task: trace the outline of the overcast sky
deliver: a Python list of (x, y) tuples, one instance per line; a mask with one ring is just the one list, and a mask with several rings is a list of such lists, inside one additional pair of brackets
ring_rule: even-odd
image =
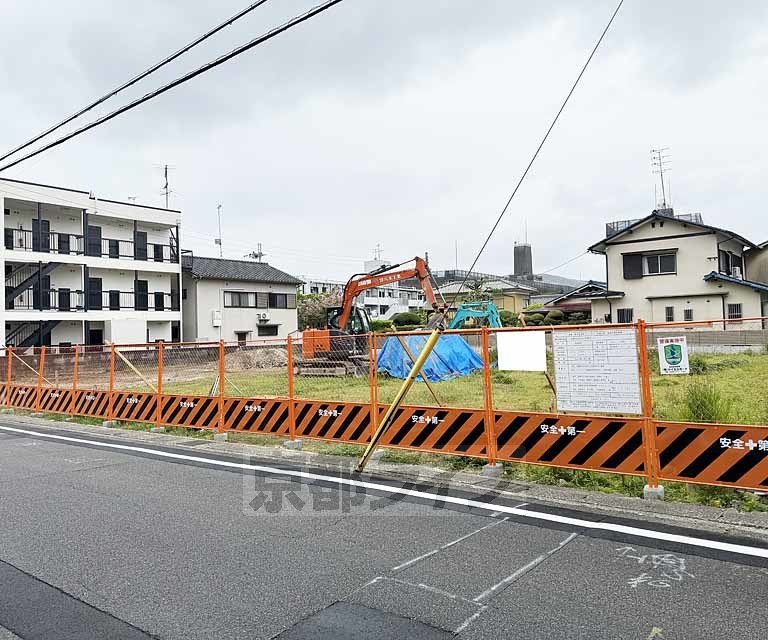
[[(163, 204), (161, 164), (171, 164), (172, 207), (183, 210), (183, 245), (201, 255), (216, 255), (216, 205), (222, 203), (224, 255), (240, 258), (261, 242), (268, 262), (291, 273), (342, 279), (357, 271), (380, 243), (385, 259), (402, 260), (428, 251), (433, 269), (454, 268), (457, 241), (459, 268), (467, 268), (614, 8), (615, 0), (346, 0), (324, 14), (112, 122), (2, 174), (6, 177), (92, 190), (100, 197)], [(700, 211), (708, 223), (728, 227), (757, 242), (768, 240), (767, 127), (768, 31), (764, 28), (768, 4), (763, 1), (628, 0), (477, 268), (481, 271), (511, 273), (513, 242), (522, 239), (526, 222), (536, 272), (552, 269), (602, 238), (605, 221), (645, 216), (655, 206), (649, 149), (670, 146), (672, 202), (678, 213)], [(1, 65), (0, 148), (10, 149), (235, 13), (252, 0), (62, 0), (4, 1)], [(102, 113), (230, 49), (315, 4), (312, 0), (274, 0), (90, 116)], [(554, 272), (571, 277), (602, 278), (603, 260), (587, 255)]]

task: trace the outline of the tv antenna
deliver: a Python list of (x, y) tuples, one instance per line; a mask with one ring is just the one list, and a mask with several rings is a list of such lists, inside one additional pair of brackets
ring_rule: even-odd
[(164, 184), (161, 190), (161, 194), (165, 196), (165, 208), (168, 209), (170, 202), (170, 194), (175, 192), (170, 188), (169, 177), (169, 172), (177, 167), (171, 165), (165, 164), (163, 165), (159, 165), (163, 172)]
[(374, 249), (374, 259), (380, 261), (381, 259), (383, 250), (380, 244), (381, 243), (377, 243), (375, 248)]
[(262, 262), (262, 258), (266, 255), (262, 250), (262, 243), (257, 243), (257, 251), (253, 251), (245, 255), (244, 257)]
[(219, 246), (220, 257), (223, 257), (222, 235), (221, 226), (221, 211), (222, 205), (218, 203), (217, 207), (218, 223), (218, 236), (215, 240), (215, 245)]
[(659, 175), (660, 179), (662, 195), (662, 208), (668, 208), (666, 188), (664, 180), (664, 173), (672, 170), (668, 167), (671, 163), (668, 146), (663, 148), (653, 149), (651, 150), (652, 158), (652, 167), (653, 173)]

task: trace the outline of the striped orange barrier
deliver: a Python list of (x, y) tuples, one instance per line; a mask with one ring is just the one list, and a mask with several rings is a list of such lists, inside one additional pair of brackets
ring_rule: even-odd
[(114, 419), (130, 422), (155, 422), (157, 415), (157, 399), (155, 394), (151, 393), (144, 393), (116, 391), (113, 395), (112, 415)]
[(10, 407), (32, 410), (34, 411), (37, 397), (37, 387), (33, 385), (10, 385), (10, 396), (9, 403)]
[(264, 399), (252, 398), (224, 398), (224, 421), (225, 429), (238, 432), (255, 433), (265, 433), (283, 436), (289, 434), (289, 424), (288, 417), (289, 411), (288, 400), (277, 398)]
[(321, 439), (342, 442), (363, 444), (367, 442), (370, 436), (370, 409), (368, 404), (356, 403), (309, 401), (300, 400), (295, 402), (296, 430), (296, 436), (302, 438)]
[(44, 387), (40, 389), (40, 407), (41, 411), (56, 413), (67, 413), (71, 410), (72, 396), (72, 389), (50, 388)]
[(210, 396), (197, 396), (163, 395), (161, 423), (166, 425), (208, 429), (216, 429), (218, 422), (218, 398)]
[[(483, 409), (463, 409), (410, 406), (402, 406), (396, 413), (393, 423), (381, 441), (381, 446), (411, 449), (446, 454), (485, 457), (487, 440), (484, 423), (485, 413)], [(386, 405), (379, 408), (381, 418), (386, 410)]]
[(107, 418), (109, 413), (109, 393), (105, 391), (95, 390), (77, 390), (75, 393), (75, 406), (74, 413), (79, 416)]
[(611, 472), (633, 475), (645, 475), (645, 452), (642, 439), (642, 418), (615, 418), (532, 413), (496, 412), (495, 417), (496, 442), (499, 460), (530, 463), (569, 468)]
[(744, 425), (721, 425), (689, 423), (664, 422), (655, 424), (656, 443), (659, 459), (660, 475), (661, 479), (761, 490), (768, 490), (768, 427)]

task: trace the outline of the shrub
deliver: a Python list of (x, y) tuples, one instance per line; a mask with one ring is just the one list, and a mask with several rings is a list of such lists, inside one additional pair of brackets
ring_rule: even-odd
[(681, 418), (684, 421), (718, 423), (725, 423), (729, 421), (733, 406), (733, 401), (725, 397), (713, 384), (702, 382), (694, 382), (687, 387), (682, 403)]
[(391, 321), (396, 327), (400, 327), (408, 325), (420, 325), (422, 320), (420, 314), (413, 312), (404, 312), (393, 315)]
[(689, 359), (690, 375), (703, 375), (709, 372), (709, 364), (704, 356), (697, 354), (690, 354)]
[(568, 315), (567, 322), (573, 324), (585, 324), (589, 322), (589, 314), (582, 312), (573, 312)]
[(540, 325), (543, 323), (545, 316), (539, 313), (535, 313), (527, 317), (526, 320), (527, 324), (532, 325)]
[(507, 385), (512, 386), (516, 386), (520, 383), (519, 379), (514, 376), (511, 372), (494, 370), (491, 375), (492, 382), (499, 384)]
[(499, 313), (500, 318), (503, 327), (515, 327), (519, 325), (519, 321), (517, 316), (512, 311), (506, 310), (501, 310)]
[(392, 322), (388, 320), (380, 320), (376, 319), (371, 321), (371, 330), (374, 332), (387, 332), (393, 330)]
[(424, 328), (420, 325), (398, 325), (400, 326), (395, 326), (395, 330), (399, 332), (403, 332), (416, 331)]

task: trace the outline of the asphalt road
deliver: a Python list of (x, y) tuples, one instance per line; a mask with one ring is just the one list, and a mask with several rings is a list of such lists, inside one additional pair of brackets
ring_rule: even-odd
[[(625, 533), (623, 526), (651, 527), (643, 522), (608, 522), (605, 517), (587, 512), (564, 512), (538, 505), (522, 505), (497, 498), (487, 507), (468, 507), (414, 496), (413, 491), (432, 492), (430, 487), (406, 487), (382, 478), (363, 477), (386, 489), (380, 490), (338, 483), (221, 466), (228, 461), (189, 446), (152, 451), (119, 450), (103, 437), (77, 443), (9, 431), (0, 425), (0, 638), (45, 639), (135, 638), (394, 639), (574, 638), (624, 640), (720, 638), (754, 640), (766, 637), (765, 597), (768, 592), (768, 562), (757, 554), (730, 553), (728, 542), (757, 547), (753, 541), (723, 539), (694, 531), (660, 531), (689, 536), (685, 544)], [(34, 426), (39, 434), (85, 437)], [(577, 523), (609, 523), (607, 528), (592, 529)], [(285, 467), (287, 472), (326, 473)], [(699, 538), (715, 542), (709, 546), (696, 543)]]

